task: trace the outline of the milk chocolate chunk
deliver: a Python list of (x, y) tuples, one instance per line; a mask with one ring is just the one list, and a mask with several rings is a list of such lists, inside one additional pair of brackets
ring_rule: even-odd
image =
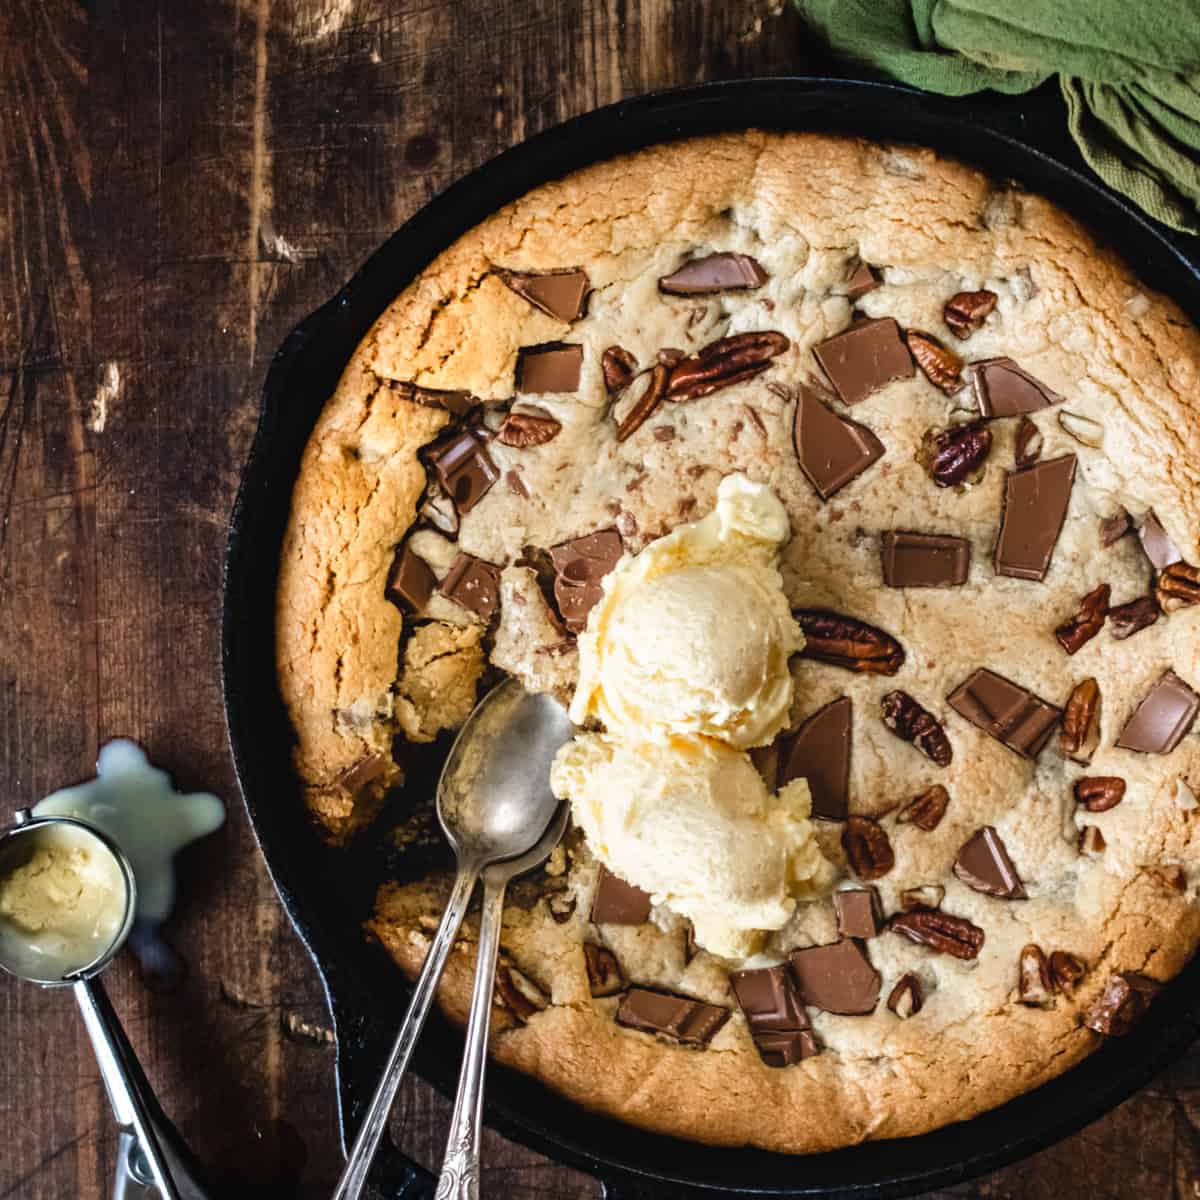
[(861, 944), (848, 938), (834, 943), (793, 951), (788, 959), (801, 997), (804, 1002), (827, 1012), (843, 1015), (861, 1015), (871, 1013), (877, 1005), (882, 977), (874, 968)]
[(881, 540), (881, 559), (884, 584), (895, 588), (930, 587), (955, 587), (963, 585), (967, 580), (971, 549), (969, 541), (960, 537), (926, 534), (903, 531), (885, 531)]
[(1010, 358), (1000, 357), (974, 363), (973, 375), (975, 394), (981, 415), (987, 418), (1001, 418), (1035, 412), (1061, 402), (1065, 399), (1022, 368)]
[(872, 887), (861, 889), (848, 889), (835, 892), (833, 898), (838, 932), (840, 936), (864, 939), (875, 937), (883, 926), (883, 912), (878, 890)]
[(1146, 595), (1124, 604), (1109, 608), (1107, 614), (1111, 634), (1115, 640), (1124, 640), (1154, 624), (1162, 613), (1155, 595)]
[(1122, 509), (1112, 517), (1102, 519), (1099, 528), (1099, 537), (1101, 546), (1107, 548), (1113, 544), (1128, 533), (1132, 527), (1132, 519), (1126, 510)]
[(782, 764), (778, 781), (780, 787), (796, 779), (806, 778), (812, 798), (812, 813), (814, 817), (829, 820), (843, 820), (847, 817), (852, 717), (852, 705), (849, 698), (843, 697), (825, 706), (804, 721), (797, 731), (785, 741), (781, 758)]
[(1161, 571), (1171, 564), (1182, 561), (1182, 555), (1154, 513), (1150, 511), (1146, 515), (1137, 532), (1146, 555), (1155, 569)]
[(846, 284), (846, 297), (852, 301), (857, 301), (865, 295), (879, 287), (880, 283), (870, 265), (860, 259), (854, 268)]
[(508, 287), (537, 308), (562, 322), (571, 323), (583, 315), (588, 286), (588, 277), (583, 270), (569, 270), (543, 273), (501, 272), (501, 279)]
[(1073, 454), (1045, 461), (1007, 475), (1001, 527), (995, 550), (994, 561), (997, 574), (1031, 580), (1044, 580), (1067, 513), (1076, 470), (1076, 458)]
[(842, 401), (850, 405), (860, 402), (873, 392), (893, 380), (912, 377), (915, 372), (913, 360), (902, 337), (899, 325), (892, 317), (859, 321), (843, 332), (825, 340), (814, 347), (814, 354)]
[(385, 587), (385, 597), (398, 608), (409, 611), (419, 611), (428, 603), (437, 584), (436, 577), (426, 561), (418, 555), (406, 543), (397, 550)]
[(632, 925), (643, 924), (649, 919), (651, 908), (651, 899), (648, 893), (616, 876), (606, 868), (601, 866), (592, 905), (591, 920), (597, 924), (617, 924)]
[(1005, 899), (1025, 899), (1026, 892), (1004, 844), (993, 826), (983, 826), (961, 847), (953, 865), (954, 874), (967, 886), (981, 893)]
[(811, 1024), (787, 965), (738, 971), (731, 975), (730, 980), (734, 993), (746, 1019), (752, 1037), (764, 1062), (775, 1067), (789, 1066), (818, 1052), (811, 1030)]
[(746, 290), (761, 287), (769, 277), (758, 262), (751, 256), (739, 253), (721, 252), (688, 261), (674, 272), (659, 279), (659, 288), (663, 293), (678, 295), (704, 295), (730, 290)]
[(474, 429), (459, 429), (437, 440), (425, 449), (424, 456), (445, 492), (451, 499), (459, 516), (470, 512), (499, 478), (499, 471), (487, 451), (482, 434)]
[(614, 995), (623, 990), (625, 982), (619, 963), (615, 955), (606, 948), (593, 943), (584, 943), (583, 948), (590, 993), (594, 997), (602, 997)]
[(714, 1036), (730, 1017), (730, 1010), (683, 996), (633, 986), (627, 993), (616, 1014), (616, 1023), (641, 1031), (668, 1036), (685, 1044), (702, 1047), (707, 1046)]
[(461, 551), (438, 588), (441, 593), (470, 611), (486, 622), (490, 620), (499, 608), (500, 598), (500, 568), (492, 564)]
[(583, 346), (574, 344), (551, 343), (543, 345), (525, 348), (520, 351), (517, 367), (517, 390), (526, 393), (558, 393), (573, 392), (578, 389), (583, 358)]
[(577, 633), (585, 629), (588, 615), (602, 595), (602, 580), (620, 559), (624, 551), (620, 535), (615, 528), (608, 528), (564, 542), (548, 550), (555, 571), (554, 594), (563, 621), (569, 631)]
[(1061, 710), (1038, 697), (1026, 689), (988, 669), (982, 668), (977, 670), (947, 698), (953, 709), (977, 727), (1023, 757), (1031, 759), (1036, 757), (1045, 745), (1061, 715)]
[(463, 390), (442, 390), (416, 386), (412, 383), (388, 379), (380, 379), (381, 384), (414, 403), (425, 407), (445, 410), (455, 417), (463, 417), (475, 406), (482, 402), (471, 393)]
[(1167, 754), (1174, 750), (1191, 728), (1200, 709), (1200, 696), (1172, 670), (1167, 670), (1142, 700), (1126, 724), (1116, 743), (1118, 747), (1145, 754)]
[(1102, 993), (1085, 1017), (1085, 1025), (1094, 1032), (1107, 1036), (1121, 1036), (1127, 1033), (1144, 1014), (1161, 989), (1160, 982), (1141, 974), (1125, 972), (1111, 975)]
[(827, 500), (884, 455), (884, 446), (877, 436), (866, 426), (838, 415), (822, 401), (813, 387), (801, 384), (798, 391), (794, 416), (793, 439), (798, 462), (803, 472), (823, 500)]

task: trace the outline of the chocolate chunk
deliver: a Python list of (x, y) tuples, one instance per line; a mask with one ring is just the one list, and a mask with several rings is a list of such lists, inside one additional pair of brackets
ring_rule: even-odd
[(977, 727), (1023, 757), (1034, 759), (1045, 745), (1061, 715), (1061, 710), (1007, 679), (988, 669), (982, 668), (977, 670), (947, 698), (953, 709)]
[(877, 1005), (881, 983), (880, 974), (874, 968), (861, 944), (848, 938), (834, 943), (793, 951), (788, 958), (802, 1001), (827, 1012), (844, 1015), (859, 1015), (871, 1013)]
[(566, 541), (550, 549), (549, 554), (555, 571), (554, 592), (563, 622), (571, 632), (578, 633), (586, 627), (588, 615), (602, 595), (602, 579), (612, 570), (624, 552), (622, 540), (616, 528), (609, 528)]
[(1108, 1036), (1121, 1036), (1127, 1033), (1142, 1016), (1161, 989), (1161, 983), (1139, 973), (1126, 972), (1111, 975), (1102, 993), (1085, 1017), (1085, 1026), (1097, 1033)]
[(838, 415), (823, 402), (813, 387), (801, 383), (798, 391), (794, 416), (793, 437), (795, 450), (801, 469), (822, 499), (827, 500), (884, 455), (884, 446), (877, 436), (866, 426)]
[(804, 1008), (792, 977), (785, 964), (774, 967), (736, 971), (730, 977), (730, 982), (738, 1002), (745, 1016), (752, 1037), (764, 1062), (773, 1067), (786, 1067), (817, 1053), (817, 1046), (811, 1032), (811, 1022)]
[(781, 758), (782, 765), (778, 787), (799, 778), (807, 779), (812, 798), (812, 812), (814, 817), (830, 820), (844, 820), (847, 814), (852, 720), (852, 705), (849, 698), (842, 697), (823, 707), (811, 716), (786, 740)]
[(1003, 516), (994, 556), (996, 574), (1041, 581), (1045, 577), (1067, 513), (1076, 469), (1076, 458), (1073, 454), (1038, 463), (1025, 469), (1008, 473), (1006, 477)]
[(380, 378), (381, 384), (411, 402), (425, 407), (445, 410), (455, 417), (461, 418), (482, 401), (469, 392), (461, 390), (443, 390), (420, 387), (408, 382)]
[(1145, 754), (1166, 754), (1173, 751), (1192, 726), (1200, 707), (1200, 696), (1172, 670), (1167, 670), (1142, 700), (1126, 724), (1116, 743), (1118, 747)]
[(498, 610), (500, 600), (500, 569), (494, 565), (461, 551), (437, 589), (444, 595), (475, 614), (487, 623)]
[(865, 262), (859, 259), (845, 285), (845, 295), (852, 301), (857, 301), (865, 295), (879, 287), (880, 283), (871, 267)]
[(659, 288), (663, 293), (677, 295), (704, 295), (730, 290), (746, 290), (761, 287), (769, 277), (758, 262), (751, 256), (737, 253), (721, 252), (687, 261), (674, 272), (659, 279)]
[(602, 997), (614, 995), (623, 990), (625, 982), (618, 960), (611, 950), (596, 944), (584, 942), (583, 948), (590, 993), (594, 997)]
[(1001, 418), (1035, 412), (1061, 402), (1065, 399), (1031, 375), (1010, 358), (1000, 357), (974, 363), (973, 377), (975, 393), (981, 415), (987, 418)]
[(417, 555), (406, 543), (397, 550), (385, 587), (385, 598), (402, 610), (419, 611), (427, 604), (437, 584), (436, 577), (426, 561)]
[(616, 1014), (616, 1023), (641, 1031), (668, 1036), (689, 1045), (706, 1046), (729, 1018), (730, 1010), (686, 997), (633, 986), (624, 998)]
[(960, 849), (953, 865), (954, 873), (964, 884), (978, 892), (1004, 899), (1025, 899), (1026, 892), (1001, 838), (992, 826), (983, 826)]
[(928, 587), (956, 587), (965, 584), (968, 574), (971, 550), (970, 542), (963, 538), (902, 531), (885, 531), (881, 540), (881, 557), (883, 578), (886, 585), (895, 588)]
[(814, 347), (814, 354), (838, 394), (846, 404), (855, 404), (893, 380), (912, 377), (915, 372), (913, 360), (902, 337), (899, 325), (892, 317), (859, 321), (843, 332), (825, 340)]
[(651, 899), (648, 893), (616, 876), (605, 867), (601, 866), (593, 899), (590, 919), (597, 924), (613, 924), (636, 925), (645, 923), (649, 918), (651, 907)]
[(438, 481), (453, 503), (458, 514), (466, 514), (482, 499), (499, 477), (499, 472), (488, 452), (480, 433), (473, 429), (458, 429), (430, 444), (424, 451), (424, 457), (435, 473)]
[(833, 898), (838, 932), (842, 937), (871, 938), (878, 934), (883, 924), (883, 912), (878, 890), (872, 886), (864, 889), (848, 889), (835, 892)]
[(1146, 515), (1138, 531), (1139, 538), (1146, 555), (1155, 569), (1161, 571), (1171, 564), (1181, 561), (1183, 556), (1158, 519), (1154, 512), (1150, 511)]
[(558, 393), (573, 392), (578, 389), (583, 358), (583, 346), (574, 344), (551, 343), (523, 349), (519, 353), (517, 368), (517, 390), (526, 393)]
[(501, 272), (500, 278), (507, 286), (537, 308), (562, 322), (569, 323), (578, 319), (583, 315), (588, 285), (588, 277), (582, 269), (541, 273)]
[(1115, 640), (1124, 640), (1155, 623), (1162, 612), (1154, 595), (1146, 595), (1124, 604), (1109, 608), (1107, 614), (1111, 634)]
[(1100, 545), (1106, 549), (1128, 533), (1132, 527), (1132, 520), (1127, 510), (1121, 509), (1116, 515), (1101, 520), (1099, 530)]

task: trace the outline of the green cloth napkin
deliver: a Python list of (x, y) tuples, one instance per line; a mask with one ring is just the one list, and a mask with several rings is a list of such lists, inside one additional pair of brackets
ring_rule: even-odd
[(1088, 164), (1109, 184), (1169, 227), (1200, 234), (1200, 0), (794, 0), (805, 19), (838, 54), (865, 63), (901, 81), (929, 91), (957, 96), (988, 89), (1010, 94), (1026, 92), (1056, 73), (1067, 104), (1069, 129)]

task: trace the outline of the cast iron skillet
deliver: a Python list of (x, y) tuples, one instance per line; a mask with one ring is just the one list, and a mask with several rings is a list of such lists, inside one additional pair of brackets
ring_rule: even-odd
[[(337, 1037), (341, 1135), (352, 1138), (408, 995), (400, 973), (359, 932), (377, 884), (387, 871), (409, 874), (428, 868), (428, 856), (388, 854), (368, 835), (347, 852), (325, 848), (306, 819), (289, 755), (292, 738), (276, 685), (273, 659), (275, 583), (290, 496), (305, 442), (352, 351), (387, 303), (446, 246), (501, 205), (545, 181), (597, 160), (671, 138), (749, 127), (833, 131), (926, 144), (977, 164), (998, 178), (1012, 177), (1074, 211), (1124, 252), (1146, 282), (1173, 295), (1194, 319), (1200, 319), (1200, 274), (1184, 246), (1085, 174), (1065, 139), (1045, 153), (1046, 139), (1061, 122), (1045, 96), (1019, 102), (957, 103), (889, 85), (816, 78), (719, 83), (624, 101), (560, 125), (493, 159), (432, 201), (375, 253), (338, 295), (294, 330), (277, 353), (266, 380), (261, 418), (233, 513), (226, 569), (223, 626), (224, 691), (231, 744), (249, 816), (287, 913), (318, 967), (327, 991)], [(1130, 1036), (1110, 1043), (1066, 1075), (987, 1114), (924, 1136), (806, 1157), (696, 1145), (640, 1131), (569, 1105), (530, 1078), (492, 1066), (487, 1121), (504, 1134), (605, 1180), (608, 1198), (735, 1191), (752, 1196), (897, 1197), (952, 1184), (1020, 1158), (1079, 1129), (1130, 1095), (1200, 1035), (1200, 957), (1160, 994), (1147, 1020)], [(435, 1016), (416, 1055), (416, 1070), (445, 1093), (453, 1091), (461, 1054), (460, 1034)], [(429, 1175), (388, 1146), (374, 1178), (384, 1195), (410, 1200), (432, 1194)], [(429, 798), (438, 763), (436, 747), (396, 800), (397, 812)]]

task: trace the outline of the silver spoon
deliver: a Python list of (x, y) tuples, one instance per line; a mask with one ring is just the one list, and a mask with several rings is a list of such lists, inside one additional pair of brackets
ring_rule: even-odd
[(454, 742), (438, 783), (437, 802), (439, 820), (457, 859), (457, 873), (439, 929), (427, 953), (405, 1017), (353, 1145), (332, 1200), (359, 1200), (397, 1093), (479, 876), (489, 864), (527, 854), (542, 838), (560, 808), (549, 787), (550, 766), (557, 751), (574, 732), (564, 709), (552, 697), (527, 693), (512, 679), (498, 685), (476, 707)]
[(487, 1043), (502, 923), (504, 893), (511, 879), (538, 866), (550, 855), (565, 831), (569, 810), (565, 803), (535, 848), (522, 857), (493, 864), (483, 871), (484, 886), (475, 978), (464, 1055), (443, 1165), (434, 1200), (474, 1200), (479, 1194), (480, 1144)]

